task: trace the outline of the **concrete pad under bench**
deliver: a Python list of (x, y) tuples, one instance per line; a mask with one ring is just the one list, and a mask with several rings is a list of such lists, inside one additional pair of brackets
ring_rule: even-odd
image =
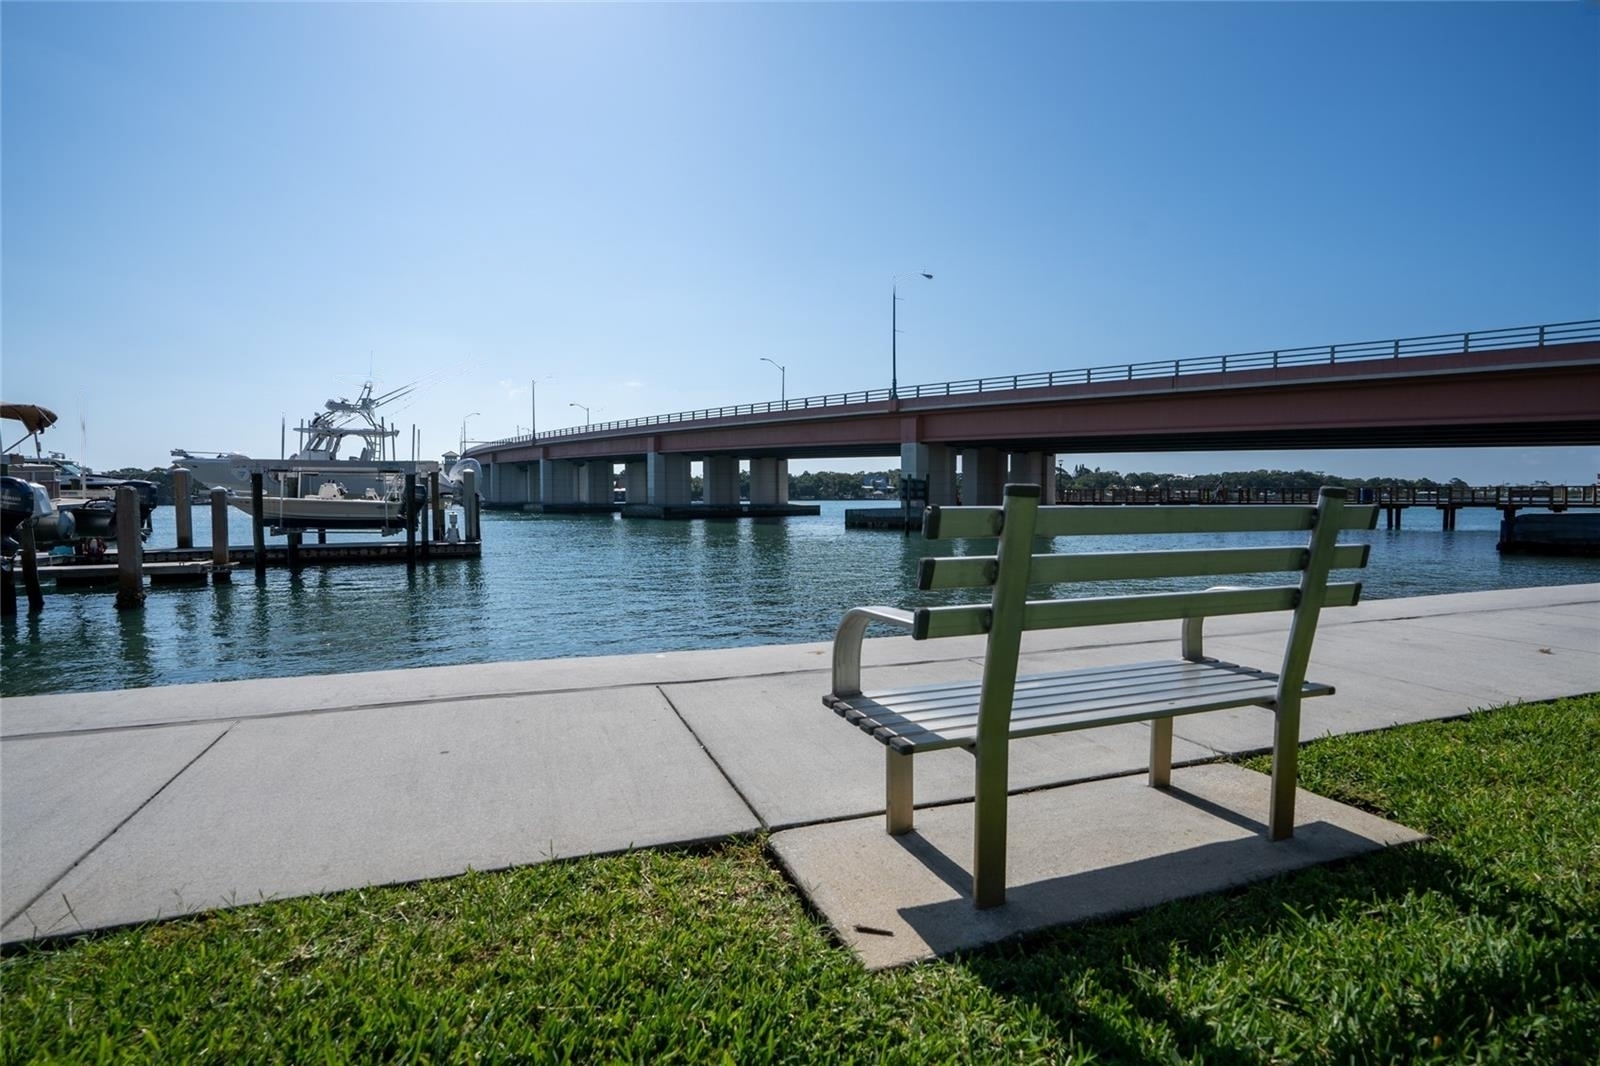
[(1008, 888), (1006, 904), (982, 912), (971, 905), (972, 807), (966, 803), (917, 811), (916, 829), (901, 837), (887, 835), (881, 817), (796, 828), (772, 835), (771, 846), (797, 885), (869, 970), (893, 967), (987, 945), (1054, 926), (1095, 920), (1146, 909), (1172, 900), (1218, 892), (1300, 869), (1424, 839), (1424, 834), (1301, 790), (1297, 791), (1295, 837), (1271, 843), (1264, 834), (1270, 779), (1230, 764), (1175, 769), (1171, 791), (1151, 789), (1139, 775), (1011, 796), (1009, 804)]
[(536, 697), (509, 698), (241, 722), (24, 912), (0, 929), (3, 941), (106, 927), (270, 899), (436, 877), (647, 846), (713, 840), (756, 831), (759, 824), (657, 691), (641, 688)]

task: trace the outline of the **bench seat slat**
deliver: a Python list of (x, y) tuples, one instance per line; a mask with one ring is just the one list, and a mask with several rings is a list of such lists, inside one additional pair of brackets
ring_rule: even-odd
[[(1185, 677), (1169, 671), (1148, 670), (1144, 676), (1089, 680), (1061, 675), (1044, 675), (1029, 679), (1030, 684), (1017, 690), (1013, 701), (1012, 720), (1035, 713), (1040, 709), (1094, 703), (1147, 701), (1155, 694), (1176, 689), (1185, 696), (1237, 686), (1241, 678), (1251, 682), (1276, 680), (1271, 674), (1240, 669), (1233, 676), (1214, 669)], [(963, 718), (972, 706), (971, 694), (957, 690), (937, 702), (922, 698), (895, 698), (889, 701), (875, 696), (873, 711), (864, 704), (843, 716), (861, 726), (880, 708), (896, 722), (910, 722), (930, 731), (939, 731), (946, 723)]]
[[(864, 713), (856, 707), (863, 700), (891, 701), (899, 708), (934, 707), (949, 701), (960, 702), (967, 697), (952, 694), (952, 682), (936, 682), (876, 691), (865, 697), (859, 693), (849, 696), (830, 693), (822, 695), (822, 702), (853, 723)], [(1084, 680), (1097, 679), (1109, 685), (1148, 677), (1151, 663), (1134, 663), (1096, 667), (1080, 668), (1071, 672)], [(1016, 691), (1025, 693), (1049, 686), (1053, 672), (1018, 677)], [(956, 688), (965, 683), (957, 681)]]
[[(1088, 674), (1075, 671), (1019, 677), (1013, 702), (1013, 717), (1034, 707), (1113, 698), (1141, 699), (1146, 693), (1178, 685), (1187, 692), (1234, 683), (1227, 672), (1232, 664), (1189, 663), (1181, 661), (1132, 664), (1121, 672)], [(975, 679), (946, 686), (936, 697), (924, 692), (889, 691), (868, 693), (842, 701), (835, 711), (856, 724), (881, 712), (899, 721), (909, 721), (932, 728), (947, 718), (965, 713), (972, 703), (972, 691), (982, 683)], [(1247, 675), (1253, 680), (1272, 679), (1267, 673), (1231, 666), (1231, 673)]]
[[(1052, 671), (1045, 674), (1025, 674), (1018, 677), (1014, 691), (1022, 695), (1058, 687), (1053, 679), (1066, 672), (1070, 672), (1081, 686), (1100, 685), (1107, 688), (1151, 682), (1154, 663), (1124, 663), (1117, 666), (1092, 666), (1072, 671)], [(962, 691), (963, 685), (978, 685), (978, 678), (968, 682), (949, 682), (875, 690), (865, 696), (879, 703), (890, 703), (905, 715), (921, 707), (937, 707), (944, 703), (965, 699), (965, 695), (951, 695)], [(824, 696), (824, 704), (852, 703), (863, 696)], [(1175, 658), (1170, 664), (1174, 677), (1185, 675)], [(1188, 675), (1211, 675), (1198, 671), (1188, 671)]]
[[(1127, 669), (1143, 670), (1151, 684), (1130, 688), (1116, 686), (1127, 677), (1098, 669), (1021, 677), (1008, 735), (1015, 738), (1235, 707), (1270, 703), (1276, 696), (1276, 675), (1215, 660), (1200, 662), (1176, 660), (1132, 664)], [(833, 709), (879, 741), (904, 753), (970, 746), (975, 740), (981, 683), (976, 681), (946, 686), (954, 700), (931, 717), (898, 703), (899, 689), (836, 700)], [(1302, 688), (1303, 698), (1329, 694), (1332, 687), (1308, 681)]]

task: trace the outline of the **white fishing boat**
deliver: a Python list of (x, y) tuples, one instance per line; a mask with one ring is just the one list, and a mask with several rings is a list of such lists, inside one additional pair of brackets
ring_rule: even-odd
[(180, 448), (171, 450), (175, 465), (189, 470), (197, 481), (207, 486), (224, 488), (236, 496), (250, 497), (252, 473), (262, 472), (264, 495), (284, 498), (288, 482), (299, 481), (298, 499), (317, 499), (323, 484), (339, 484), (342, 500), (369, 501), (372, 494), (381, 499), (401, 492), (405, 474), (415, 474), (420, 481), (441, 468), (437, 461), (399, 460), (394, 449), (400, 430), (387, 422), (380, 409), (414, 392), (415, 383), (375, 396), (372, 382), (367, 381), (355, 401), (339, 398), (326, 400), (323, 410), (296, 428), (302, 446), (287, 459), (261, 460), (236, 452), (196, 452)]
[[(274, 494), (262, 493), (262, 521), (276, 533), (293, 530), (375, 530), (387, 535), (401, 531), (426, 504), (427, 492), (425, 485), (417, 485), (409, 502), (405, 499), (403, 487), (380, 492), (370, 487), (359, 494), (351, 494), (341, 482), (323, 480), (310, 495)], [(248, 515), (254, 515), (251, 495), (231, 493), (228, 499), (230, 505)]]

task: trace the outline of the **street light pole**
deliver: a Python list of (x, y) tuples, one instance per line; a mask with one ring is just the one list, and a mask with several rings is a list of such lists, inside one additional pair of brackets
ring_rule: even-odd
[(465, 457), (467, 436), (467, 419), (481, 414), (481, 412), (471, 412), (464, 416), (462, 420), (460, 451)]
[[(897, 307), (899, 300), (897, 293), (897, 283), (899, 275), (895, 275), (892, 280), (891, 331), (891, 382), (890, 399), (897, 399)], [(919, 272), (920, 276), (928, 280), (933, 280), (933, 274), (925, 272)]]
[(772, 359), (767, 357), (760, 357), (761, 361), (767, 362), (780, 370), (780, 398), (786, 405), (786, 368)]
[(548, 377), (544, 379), (530, 379), (530, 423), (529, 432), (530, 438), (536, 438), (537, 434), (536, 425), (536, 385), (538, 380), (552, 380)]
[(590, 424), (590, 407), (576, 402), (572, 403), (569, 403), (569, 406), (577, 407), (583, 409), (585, 413), (585, 424), (587, 429)]

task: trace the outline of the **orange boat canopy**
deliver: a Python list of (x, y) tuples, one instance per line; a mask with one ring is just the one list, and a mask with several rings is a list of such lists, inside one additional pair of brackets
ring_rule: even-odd
[(14, 420), (23, 424), (29, 434), (35, 434), (56, 423), (59, 417), (52, 411), (39, 405), (25, 404), (0, 403), (0, 419)]

